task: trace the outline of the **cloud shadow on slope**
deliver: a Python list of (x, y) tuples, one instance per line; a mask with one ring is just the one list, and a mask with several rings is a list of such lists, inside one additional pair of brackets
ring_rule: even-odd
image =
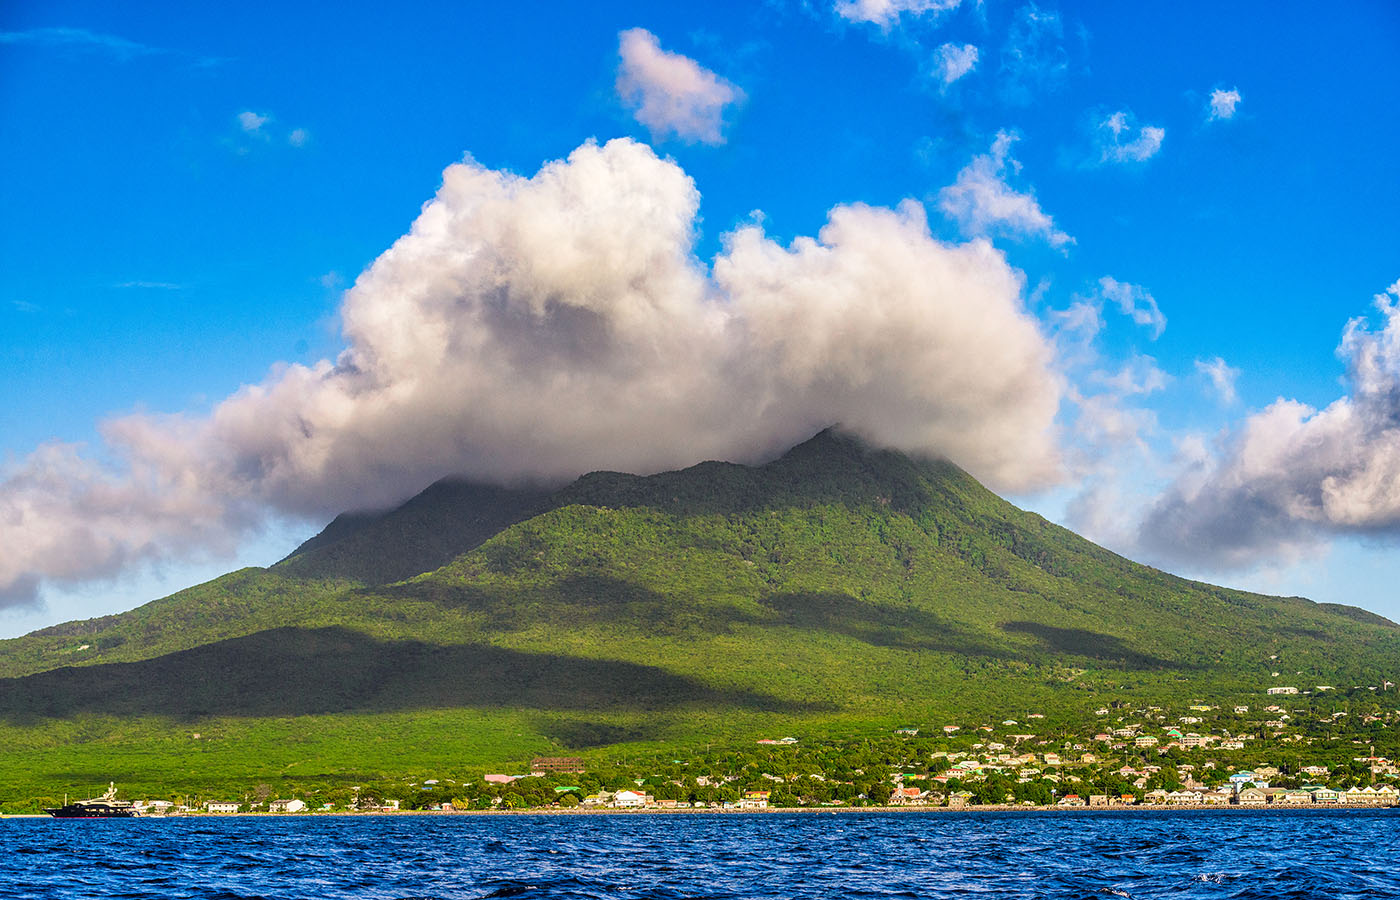
[(786, 713), (822, 712), (822, 705), (790, 701), (757, 692), (716, 688), (654, 666), (513, 650), (485, 645), (432, 645), (414, 641), (381, 641), (350, 629), (284, 627), (211, 644), (144, 661), (59, 669), (0, 681), (0, 717), (18, 723), (87, 713), (120, 716), (157, 715), (189, 720), (212, 716), (256, 717), (310, 715), (343, 712), (383, 712), (436, 708), (510, 708), (565, 711), (615, 711), (646, 712), (703, 707)]
[(835, 632), (873, 646), (994, 658), (1012, 658), (1015, 654), (962, 627), (947, 622), (924, 610), (913, 608), (898, 609), (867, 602), (845, 594), (830, 592), (798, 592), (768, 595), (759, 601), (777, 614), (777, 623), (811, 630)]
[(698, 638), (706, 635), (729, 634), (739, 624), (762, 624), (765, 620), (760, 613), (743, 610), (729, 603), (676, 598), (615, 577), (595, 574), (573, 574), (545, 584), (521, 588), (484, 588), (468, 583), (453, 583), (435, 579), (409, 582), (375, 589), (368, 593), (395, 601), (427, 602), (448, 609), (483, 615), (482, 629), (491, 632), (516, 631), (547, 620), (571, 627), (604, 626), (632, 630), (642, 625), (649, 636)]
[(1009, 634), (1024, 634), (1037, 638), (1046, 649), (1056, 653), (1088, 658), (1118, 668), (1139, 670), (1184, 669), (1197, 668), (1180, 662), (1168, 660), (1135, 650), (1120, 638), (1082, 629), (1063, 628), (1029, 621), (1013, 621), (1000, 624), (1000, 629)]

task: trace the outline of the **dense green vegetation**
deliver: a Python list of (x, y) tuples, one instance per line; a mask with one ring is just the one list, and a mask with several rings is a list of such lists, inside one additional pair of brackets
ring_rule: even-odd
[[(635, 741), (582, 751), (586, 772), (529, 776), (524, 762), (542, 747), (561, 748), (537, 735), (540, 717), (512, 712), (435, 711), (426, 713), (202, 720), (197, 731), (175, 728), (160, 719), (123, 721), (120, 734), (94, 739), (81, 726), (65, 725), (49, 736), (0, 730), (0, 738), (23, 742), (11, 752), (15, 765), (0, 770), (0, 812), (31, 812), (56, 804), (60, 796), (31, 788), (57, 770), (72, 791), (97, 793), (107, 772), (121, 770), (125, 797), (171, 800), (197, 810), (207, 801), (236, 801), (255, 811), (270, 797), (299, 798), (315, 810), (328, 803), (336, 810), (371, 807), (393, 800), (409, 811), (451, 804), (458, 809), (573, 808), (597, 791), (640, 790), (657, 800), (706, 805), (737, 801), (745, 791), (769, 791), (772, 806), (876, 806), (888, 803), (896, 786), (928, 794), (919, 803), (942, 806), (953, 793), (967, 791), (971, 804), (1048, 803), (1071, 792), (1132, 795), (1141, 803), (1151, 791), (1222, 786), (1233, 772), (1258, 769), (1274, 788), (1326, 784), (1334, 788), (1397, 783), (1396, 768), (1378, 757), (1400, 758), (1400, 717), (1394, 693), (1360, 689), (1286, 697), (1289, 723), (1283, 728), (1265, 724), (1281, 713), (1256, 705), (1248, 712), (1192, 707), (1103, 708), (1082, 718), (990, 721), (964, 720), (960, 731), (874, 728), (849, 721), (811, 719), (789, 722), (803, 738), (793, 745), (760, 745), (752, 740), (765, 721), (741, 716), (734, 730), (715, 716), (703, 713), (686, 721), (708, 736), (705, 741)], [(1184, 748), (1170, 738), (1185, 713), (1202, 733), (1238, 735), (1241, 745)], [(1138, 735), (1160, 736), (1162, 745), (1143, 748), (1106, 732), (1125, 727)], [(81, 743), (80, 764), (48, 738)], [(502, 770), (516, 774), (511, 783), (487, 782), (484, 773)], [(132, 739), (148, 742), (150, 753), (131, 754)], [(502, 751), (515, 760), (500, 766)]]
[(302, 774), (350, 779), (391, 776), (449, 762), (504, 765), (543, 751), (629, 752), (629, 748), (747, 742), (768, 729), (847, 737), (948, 716), (1020, 717), (1034, 710), (1068, 723), (1107, 699), (1167, 703), (1194, 697), (1255, 696), (1273, 684), (1377, 684), (1400, 668), (1400, 627), (1365, 612), (1213, 587), (1133, 564), (995, 496), (950, 463), (917, 461), (827, 431), (764, 467), (711, 463), (650, 478), (597, 472), (553, 493), (442, 482), (388, 514), (345, 516), (276, 567), (242, 570), (118, 616), (61, 625), (0, 645), (0, 792), (30, 796), (66, 783), (122, 779), (190, 788), (209, 778), (262, 778), (293, 763)]

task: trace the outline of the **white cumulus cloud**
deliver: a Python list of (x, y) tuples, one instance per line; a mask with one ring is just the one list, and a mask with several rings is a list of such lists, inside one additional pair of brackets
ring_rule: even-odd
[(744, 94), (740, 89), (686, 56), (661, 49), (656, 37), (646, 29), (634, 28), (619, 34), (619, 63), (615, 89), (622, 102), (632, 110), (636, 119), (650, 131), (655, 141), (674, 136), (684, 141), (716, 145), (724, 142), (724, 115), (726, 108), (743, 100)]
[(758, 460), (837, 421), (880, 444), (953, 458), (1001, 490), (1034, 487), (1059, 478), (1060, 462), (1054, 421), (1065, 390), (1050, 341), (1025, 306), (1022, 278), (987, 241), (949, 244), (932, 237), (921, 206), (837, 206), (818, 235), (779, 245), (756, 224), (731, 232), (709, 265), (694, 254), (699, 191), (683, 169), (626, 139), (584, 146), (526, 178), (465, 161), (444, 171), (442, 187), (412, 225), (345, 293), (341, 312), (345, 349), (335, 360), (277, 366), (263, 382), (242, 388), (205, 415), (126, 415), (103, 425), (107, 464), (71, 445), (46, 445), (0, 475), (0, 603), (26, 602), (45, 581), (74, 582), (117, 572), (134, 563), (226, 549), (268, 515), (326, 517), (341, 510), (393, 504), (447, 473), (500, 481), (561, 481), (598, 467), (650, 473), (711, 458)]
[(944, 187), (939, 193), (939, 207), (946, 216), (959, 223), (966, 233), (978, 235), (1001, 233), (1021, 237), (1037, 237), (1045, 240), (1052, 246), (1063, 250), (1075, 240), (1056, 226), (1052, 218), (1042, 210), (1033, 193), (1016, 191), (1007, 184), (1006, 177), (1021, 168), (1009, 152), (1017, 136), (1003, 130), (997, 134), (989, 153), (977, 156), (960, 172), (954, 184)]
[(1141, 528), (1141, 544), (1161, 557), (1217, 567), (1244, 566), (1308, 548), (1324, 535), (1340, 533), (1380, 534), (1400, 531), (1400, 281), (1374, 300), (1384, 324), (1375, 331), (1363, 317), (1348, 322), (1338, 352), (1347, 365), (1350, 392), (1320, 410), (1294, 400), (1280, 399), (1253, 415), (1222, 439), (1215, 453), (1201, 457), (1185, 470), (1157, 503)]
[(1243, 98), (1238, 90), (1233, 88), (1228, 90), (1216, 89), (1212, 91), (1208, 104), (1208, 121), (1232, 119), (1236, 113), (1237, 107)]

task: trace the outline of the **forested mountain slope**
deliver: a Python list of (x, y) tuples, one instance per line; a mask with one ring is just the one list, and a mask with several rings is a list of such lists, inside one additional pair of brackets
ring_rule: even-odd
[(100, 713), (187, 719), (454, 709), (533, 709), (555, 713), (583, 728), (608, 716), (664, 716), (673, 730), (704, 714), (860, 721), (1095, 701), (1095, 697), (1263, 691), (1278, 669), (1307, 684), (1393, 677), (1400, 666), (1400, 627), (1363, 611), (1241, 592), (1189, 581), (1126, 560), (995, 496), (950, 462), (916, 460), (828, 430), (762, 467), (712, 463), (647, 477), (594, 472), (559, 490), (495, 488), (443, 480), (390, 513), (343, 516), (275, 567), (242, 570), (120, 615), (50, 628), (0, 644), (0, 717), (29, 724)]

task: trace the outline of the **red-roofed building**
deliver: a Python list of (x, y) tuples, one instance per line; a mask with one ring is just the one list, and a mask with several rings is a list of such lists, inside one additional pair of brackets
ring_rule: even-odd
[(927, 792), (911, 787), (897, 787), (893, 792), (888, 801), (890, 805), (925, 805), (927, 801)]

